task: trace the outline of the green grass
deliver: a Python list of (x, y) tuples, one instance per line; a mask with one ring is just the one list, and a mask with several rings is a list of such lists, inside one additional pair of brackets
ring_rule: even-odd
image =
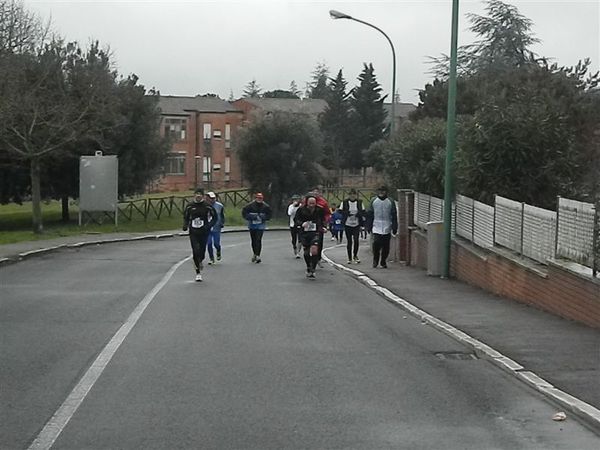
[[(130, 222), (120, 215), (117, 227), (108, 217), (104, 217), (101, 225), (90, 223), (81, 227), (78, 226), (78, 210), (76, 205), (70, 206), (71, 221), (67, 223), (61, 222), (61, 204), (57, 201), (51, 201), (42, 203), (42, 211), (44, 230), (43, 234), (36, 234), (31, 231), (31, 202), (25, 202), (21, 205), (15, 204), (0, 205), (0, 245), (28, 241), (42, 240), (93, 233), (113, 233), (117, 232), (126, 233), (159, 231), (180, 229), (182, 225), (182, 215), (174, 209), (171, 218), (165, 212), (160, 220), (151, 216), (146, 220), (140, 216), (133, 216)], [(240, 215), (242, 207), (225, 206), (226, 226), (242, 226), (247, 224)], [(288, 221), (284, 218), (272, 220), (272, 225), (286, 225)], [(158, 198), (158, 195), (148, 195), (149, 198)]]

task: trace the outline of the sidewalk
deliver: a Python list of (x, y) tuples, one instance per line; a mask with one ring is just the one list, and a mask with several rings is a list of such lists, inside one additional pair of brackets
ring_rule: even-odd
[[(562, 410), (579, 416), (600, 433), (600, 331), (500, 297), (457, 281), (427, 276), (424, 270), (388, 262), (388, 269), (372, 269), (371, 254), (366, 241), (361, 241), (361, 264), (347, 265), (345, 245), (327, 248), (323, 253), (336, 267), (369, 286), (390, 301), (397, 304), (422, 321), (470, 347), (481, 358), (485, 358), (530, 386), (557, 404), (557, 411)], [(4, 245), (0, 245), (0, 266), (62, 248), (132, 240), (170, 238), (186, 234), (179, 230), (141, 233), (92, 234)], [(224, 232), (247, 231), (246, 227), (225, 227)], [(288, 229), (284, 227), (274, 227), (269, 230)]]
[(485, 358), (526, 383), (558, 404), (556, 410), (578, 415), (595, 429), (600, 432), (600, 331), (516, 302), (496, 296), (478, 288), (453, 280), (445, 280), (427, 275), (425, 270), (388, 262), (388, 269), (372, 268), (372, 255), (365, 240), (361, 242), (360, 254), (362, 264), (347, 264), (345, 244), (327, 249), (324, 253), (338, 269), (348, 273), (423, 321), (472, 348), (479, 357)]

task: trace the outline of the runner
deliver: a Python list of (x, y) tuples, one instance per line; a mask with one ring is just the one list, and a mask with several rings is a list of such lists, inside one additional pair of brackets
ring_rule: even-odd
[(196, 272), (195, 281), (202, 282), (202, 277), (201, 272), (203, 268), (203, 262), (205, 255), (207, 240), (211, 229), (216, 221), (216, 214), (213, 208), (204, 200), (204, 192), (202, 188), (197, 188), (194, 193), (194, 201), (186, 206), (183, 217), (183, 231), (189, 231), (189, 236), (192, 249), (194, 266)]
[(357, 191), (353, 188), (349, 190), (348, 198), (343, 201), (341, 206), (343, 217), (344, 228), (347, 240), (347, 248), (348, 264), (355, 263), (360, 263), (360, 259), (358, 258), (359, 242), (359, 237), (362, 229), (364, 231), (365, 219), (365, 211), (361, 200), (357, 198)]
[(265, 202), (263, 194), (259, 192), (255, 194), (255, 200), (244, 207), (242, 211), (243, 218), (248, 221), (248, 228), (250, 233), (252, 250), (253, 251), (252, 262), (261, 263), (262, 237), (266, 226), (266, 222), (270, 219), (272, 214), (270, 206)]
[(383, 268), (387, 268), (387, 258), (389, 254), (391, 236), (396, 234), (398, 226), (396, 206), (393, 199), (388, 198), (387, 193), (387, 189), (384, 185), (377, 189), (377, 197), (373, 199), (368, 211), (368, 229), (372, 232), (373, 240), (372, 248), (373, 252), (373, 268), (377, 268), (378, 265)]
[[(316, 199), (316, 205), (322, 208), (325, 215), (324, 220), (324, 224), (329, 223), (330, 217), (330, 209), (327, 200), (322, 196), (321, 191), (321, 186), (316, 186), (308, 195), (312, 194)], [(323, 247), (324, 239), (324, 234), (327, 230), (324, 227), (319, 233), (319, 246), (318, 263), (319, 267), (322, 267), (321, 260), (321, 255)]]
[(320, 234), (322, 237), (325, 227), (325, 212), (321, 207), (317, 206), (317, 199), (313, 194), (309, 194), (305, 199), (305, 205), (299, 208), (295, 216), (294, 222), (299, 231), (300, 240), (304, 248), (304, 258), (306, 265), (306, 276), (310, 279), (315, 279), (315, 271), (319, 258)]
[(341, 244), (343, 236), (344, 229), (343, 218), (343, 214), (341, 208), (336, 208), (336, 204), (332, 204), (332, 208), (331, 215), (329, 223), (329, 229), (332, 235), (332, 241), (336, 241), (336, 244)]
[(297, 211), (300, 207), (300, 195), (292, 195), (292, 203), (288, 207), (287, 214), (289, 218), (289, 223), (291, 238), (292, 245), (294, 256), (298, 259), (300, 258), (300, 254), (301, 244), (298, 240), (298, 229), (295, 225), (294, 220), (295, 215)]
[(216, 250), (216, 260), (220, 261), (222, 257), (221, 238), (221, 231), (224, 226), (225, 220), (224, 206), (221, 202), (217, 201), (217, 195), (213, 192), (207, 192), (207, 203), (212, 206), (216, 214), (216, 221), (209, 234), (207, 242), (207, 248), (209, 256), (209, 265), (214, 264), (215, 262), (213, 244)]

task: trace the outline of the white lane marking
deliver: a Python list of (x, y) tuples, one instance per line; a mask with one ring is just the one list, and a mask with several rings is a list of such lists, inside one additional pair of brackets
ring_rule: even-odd
[(28, 449), (50, 449), (65, 427), (71, 419), (120, 346), (126, 338), (153, 299), (166, 284), (181, 265), (191, 258), (187, 257), (172, 266), (166, 274), (140, 302), (125, 322), (111, 339), (82, 377), (78, 383), (40, 432)]

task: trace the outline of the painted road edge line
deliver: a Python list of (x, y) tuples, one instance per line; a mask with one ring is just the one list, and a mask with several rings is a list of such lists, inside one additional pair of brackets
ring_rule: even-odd
[(493, 348), (462, 331), (422, 310), (404, 299), (398, 296), (388, 289), (379, 285), (364, 273), (358, 272), (334, 261), (326, 255), (328, 249), (324, 249), (322, 255), (325, 260), (336, 269), (354, 276), (357, 280), (383, 297), (390, 302), (397, 305), (418, 319), (466, 346), (472, 347), (478, 357), (489, 361), (504, 371), (512, 375), (532, 388), (566, 409), (597, 430), (600, 430), (600, 410), (589, 404), (557, 388), (533, 372), (527, 370), (519, 363), (507, 357)]
[(71, 419), (114, 355), (154, 298), (166, 284), (181, 265), (190, 259), (189, 256), (174, 264), (164, 276), (140, 302), (127, 319), (102, 350), (74, 388), (27, 449), (50, 449), (63, 430)]

